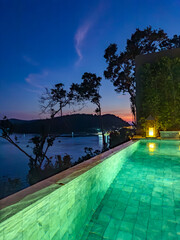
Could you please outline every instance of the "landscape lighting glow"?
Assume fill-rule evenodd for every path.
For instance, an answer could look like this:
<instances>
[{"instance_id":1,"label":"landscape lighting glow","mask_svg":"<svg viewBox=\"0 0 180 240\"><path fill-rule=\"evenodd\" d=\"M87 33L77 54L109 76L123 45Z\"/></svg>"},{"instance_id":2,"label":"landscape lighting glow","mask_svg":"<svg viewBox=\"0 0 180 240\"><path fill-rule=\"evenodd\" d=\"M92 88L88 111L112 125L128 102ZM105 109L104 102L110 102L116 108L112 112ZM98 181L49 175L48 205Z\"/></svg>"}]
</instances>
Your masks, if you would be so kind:
<instances>
[{"instance_id":1,"label":"landscape lighting glow","mask_svg":"<svg viewBox=\"0 0 180 240\"><path fill-rule=\"evenodd\" d=\"M155 143L149 143L148 148L149 146L149 151L152 152L154 152L155 148Z\"/></svg>"},{"instance_id":2,"label":"landscape lighting glow","mask_svg":"<svg viewBox=\"0 0 180 240\"><path fill-rule=\"evenodd\" d=\"M154 136L154 128L149 128L149 136L152 137Z\"/></svg>"}]
</instances>

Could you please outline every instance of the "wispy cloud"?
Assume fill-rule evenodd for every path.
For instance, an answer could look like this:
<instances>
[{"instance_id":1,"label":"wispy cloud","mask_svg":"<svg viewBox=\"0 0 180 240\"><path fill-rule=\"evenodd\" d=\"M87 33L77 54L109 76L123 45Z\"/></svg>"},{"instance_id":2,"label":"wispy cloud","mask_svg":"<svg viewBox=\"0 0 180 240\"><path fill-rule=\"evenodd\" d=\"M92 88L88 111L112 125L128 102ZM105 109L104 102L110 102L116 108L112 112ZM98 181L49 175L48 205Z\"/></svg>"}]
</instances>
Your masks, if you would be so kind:
<instances>
[{"instance_id":1,"label":"wispy cloud","mask_svg":"<svg viewBox=\"0 0 180 240\"><path fill-rule=\"evenodd\" d=\"M75 48L77 53L79 57L79 60L77 61L81 61L83 57L82 53L81 48L82 43L86 36L90 28L93 24L93 22L91 22L90 20L86 22L81 26L79 27L75 35Z\"/></svg>"},{"instance_id":2,"label":"wispy cloud","mask_svg":"<svg viewBox=\"0 0 180 240\"><path fill-rule=\"evenodd\" d=\"M85 20L79 27L76 32L75 35L74 40L75 38L75 47L78 57L79 57L77 62L76 63L77 66L83 58L82 50L82 46L85 39L89 31L97 21L102 11L104 10L105 6L104 1L100 1L99 5L97 7L94 11L90 16L90 17Z\"/></svg>"},{"instance_id":3,"label":"wispy cloud","mask_svg":"<svg viewBox=\"0 0 180 240\"><path fill-rule=\"evenodd\" d=\"M39 64L39 63L35 61L31 58L26 55L23 55L23 59L28 63L34 66L38 66Z\"/></svg>"},{"instance_id":4,"label":"wispy cloud","mask_svg":"<svg viewBox=\"0 0 180 240\"><path fill-rule=\"evenodd\" d=\"M34 87L41 89L44 88L45 84L46 86L47 79L49 74L48 71L45 70L41 73L35 74L33 73L29 74L27 78L25 78L25 81Z\"/></svg>"},{"instance_id":5,"label":"wispy cloud","mask_svg":"<svg viewBox=\"0 0 180 240\"><path fill-rule=\"evenodd\" d=\"M66 86L71 85L71 79L76 75L70 71L68 71L68 73L66 68L64 68L54 70L48 69L42 69L40 72L36 73L31 73L25 78L25 82L29 85L26 86L26 91L37 93L41 92L45 87L50 88L54 86L54 84L56 84L60 82L65 83Z\"/></svg>"}]
</instances>

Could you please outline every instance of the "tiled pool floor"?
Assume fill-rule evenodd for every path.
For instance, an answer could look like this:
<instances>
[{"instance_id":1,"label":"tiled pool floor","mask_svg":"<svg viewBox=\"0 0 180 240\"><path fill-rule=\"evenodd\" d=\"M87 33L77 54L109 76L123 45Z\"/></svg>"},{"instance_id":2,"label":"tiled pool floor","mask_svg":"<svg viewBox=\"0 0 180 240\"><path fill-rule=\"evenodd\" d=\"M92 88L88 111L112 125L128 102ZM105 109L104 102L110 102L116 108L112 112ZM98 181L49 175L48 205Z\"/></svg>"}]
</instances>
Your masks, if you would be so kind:
<instances>
[{"instance_id":1,"label":"tiled pool floor","mask_svg":"<svg viewBox=\"0 0 180 240\"><path fill-rule=\"evenodd\" d=\"M137 151L133 155L124 165L111 185L89 223L86 226L82 239L95 240L105 239L116 240L135 240L148 239L162 240L180 239L180 159L176 156L168 156L150 153L148 154L143 152Z\"/></svg>"}]
</instances>

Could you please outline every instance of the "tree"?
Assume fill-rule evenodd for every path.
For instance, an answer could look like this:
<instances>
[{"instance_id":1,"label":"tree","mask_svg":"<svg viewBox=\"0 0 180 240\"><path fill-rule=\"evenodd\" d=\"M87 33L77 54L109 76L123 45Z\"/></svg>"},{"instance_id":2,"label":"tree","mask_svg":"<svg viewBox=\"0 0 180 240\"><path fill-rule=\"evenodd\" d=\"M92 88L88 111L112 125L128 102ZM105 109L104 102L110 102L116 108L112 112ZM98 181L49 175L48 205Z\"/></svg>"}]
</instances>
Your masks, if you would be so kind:
<instances>
[{"instance_id":1,"label":"tree","mask_svg":"<svg viewBox=\"0 0 180 240\"><path fill-rule=\"evenodd\" d=\"M135 103L136 90L135 75L135 57L138 55L156 52L163 50L168 49L179 46L180 40L180 36L174 35L173 39L169 39L166 33L161 29L157 30L153 30L151 26L144 29L145 30L136 29L135 33L132 34L130 39L127 39L125 50L118 53L117 52L118 49L116 44L110 44L106 50L104 57L108 65L104 73L105 78L111 81L113 84L117 93L123 93L123 94L127 93L130 95L131 109L135 117L136 110Z\"/></svg>"},{"instance_id":2,"label":"tree","mask_svg":"<svg viewBox=\"0 0 180 240\"><path fill-rule=\"evenodd\" d=\"M101 97L99 93L100 85L101 87L101 82L102 78L101 77L97 77L96 74L90 73L85 72L82 77L82 81L83 80L81 84L74 84L74 82L71 86L71 94L72 94L74 99L78 102L82 102L89 101L92 103L96 105L95 113L99 116L100 122L100 127L102 132L103 142L103 146L105 149L106 145L104 133L102 118L102 114L101 105L100 101Z\"/></svg>"},{"instance_id":3,"label":"tree","mask_svg":"<svg viewBox=\"0 0 180 240\"><path fill-rule=\"evenodd\" d=\"M29 160L29 172L27 177L30 185L35 183L54 174L63 170L71 166L71 161L70 163L71 158L70 156L66 154L63 158L63 163L62 167L59 165L57 163L61 156L55 156L56 161L53 165L52 161L53 157L48 157L47 154L50 147L52 147L55 139L55 135L49 135L49 129L47 128L43 128L41 135L37 136L34 136L34 137L30 139L33 145L32 148L32 152L30 155L25 148L23 148L18 144L16 135L13 140L12 136L13 132L13 125L10 120L8 120L6 116L0 122L0 137L6 140L22 152Z\"/></svg>"},{"instance_id":4,"label":"tree","mask_svg":"<svg viewBox=\"0 0 180 240\"><path fill-rule=\"evenodd\" d=\"M174 35L172 39L170 39L170 43L172 48L180 48L180 35L178 36L179 35Z\"/></svg>"},{"instance_id":5,"label":"tree","mask_svg":"<svg viewBox=\"0 0 180 240\"><path fill-rule=\"evenodd\" d=\"M70 105L72 100L72 95L65 90L64 88L64 84L60 83L59 83L54 86L55 87L49 90L46 87L45 92L41 97L40 101L42 112L43 113L49 113L51 114L51 118L54 118L60 111L61 117L62 115L62 109L68 105Z\"/></svg>"},{"instance_id":6,"label":"tree","mask_svg":"<svg viewBox=\"0 0 180 240\"><path fill-rule=\"evenodd\" d=\"M53 146L54 136L48 136L48 135L45 130L44 132L40 135L42 136L36 136L31 139L32 143L34 144L33 151L33 155L28 154L27 151L26 151L17 144L17 138L15 135L15 140L12 140L14 139L10 136L13 134L13 127L12 123L8 120L6 116L1 120L0 125L1 133L0 137L6 140L17 148L29 158L31 167L41 168L42 165L45 158L47 161L51 161L50 160L47 156L47 152L50 146L51 148L52 144Z\"/></svg>"}]
</instances>

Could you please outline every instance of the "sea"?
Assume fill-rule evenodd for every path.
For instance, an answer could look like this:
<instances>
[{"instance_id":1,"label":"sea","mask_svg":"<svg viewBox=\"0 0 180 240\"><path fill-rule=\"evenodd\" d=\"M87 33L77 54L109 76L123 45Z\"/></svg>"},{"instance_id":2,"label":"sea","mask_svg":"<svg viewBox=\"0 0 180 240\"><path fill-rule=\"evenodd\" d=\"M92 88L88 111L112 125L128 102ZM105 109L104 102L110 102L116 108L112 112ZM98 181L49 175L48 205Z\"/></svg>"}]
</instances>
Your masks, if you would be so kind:
<instances>
[{"instance_id":1,"label":"sea","mask_svg":"<svg viewBox=\"0 0 180 240\"><path fill-rule=\"evenodd\" d=\"M28 179L27 181L27 176L29 169L28 163L29 161L28 157L24 155L21 151L7 141L1 138L0 141L0 199L15 192L25 188L29 186ZM47 155L50 157L56 155L61 155L62 157L67 154L71 156L73 163L77 161L79 157L85 155L84 149L85 147L92 148L94 152L94 150L102 150L102 135L95 135L97 136L61 137L56 138L52 147L50 147ZM17 140L18 145L30 154L32 154L32 149L33 145L30 140L35 135L29 134L16 134ZM9 184L7 187L7 181L13 184L9 190ZM14 140L15 136L11 136ZM15 180L15 182L12 181Z\"/></svg>"}]
</instances>

